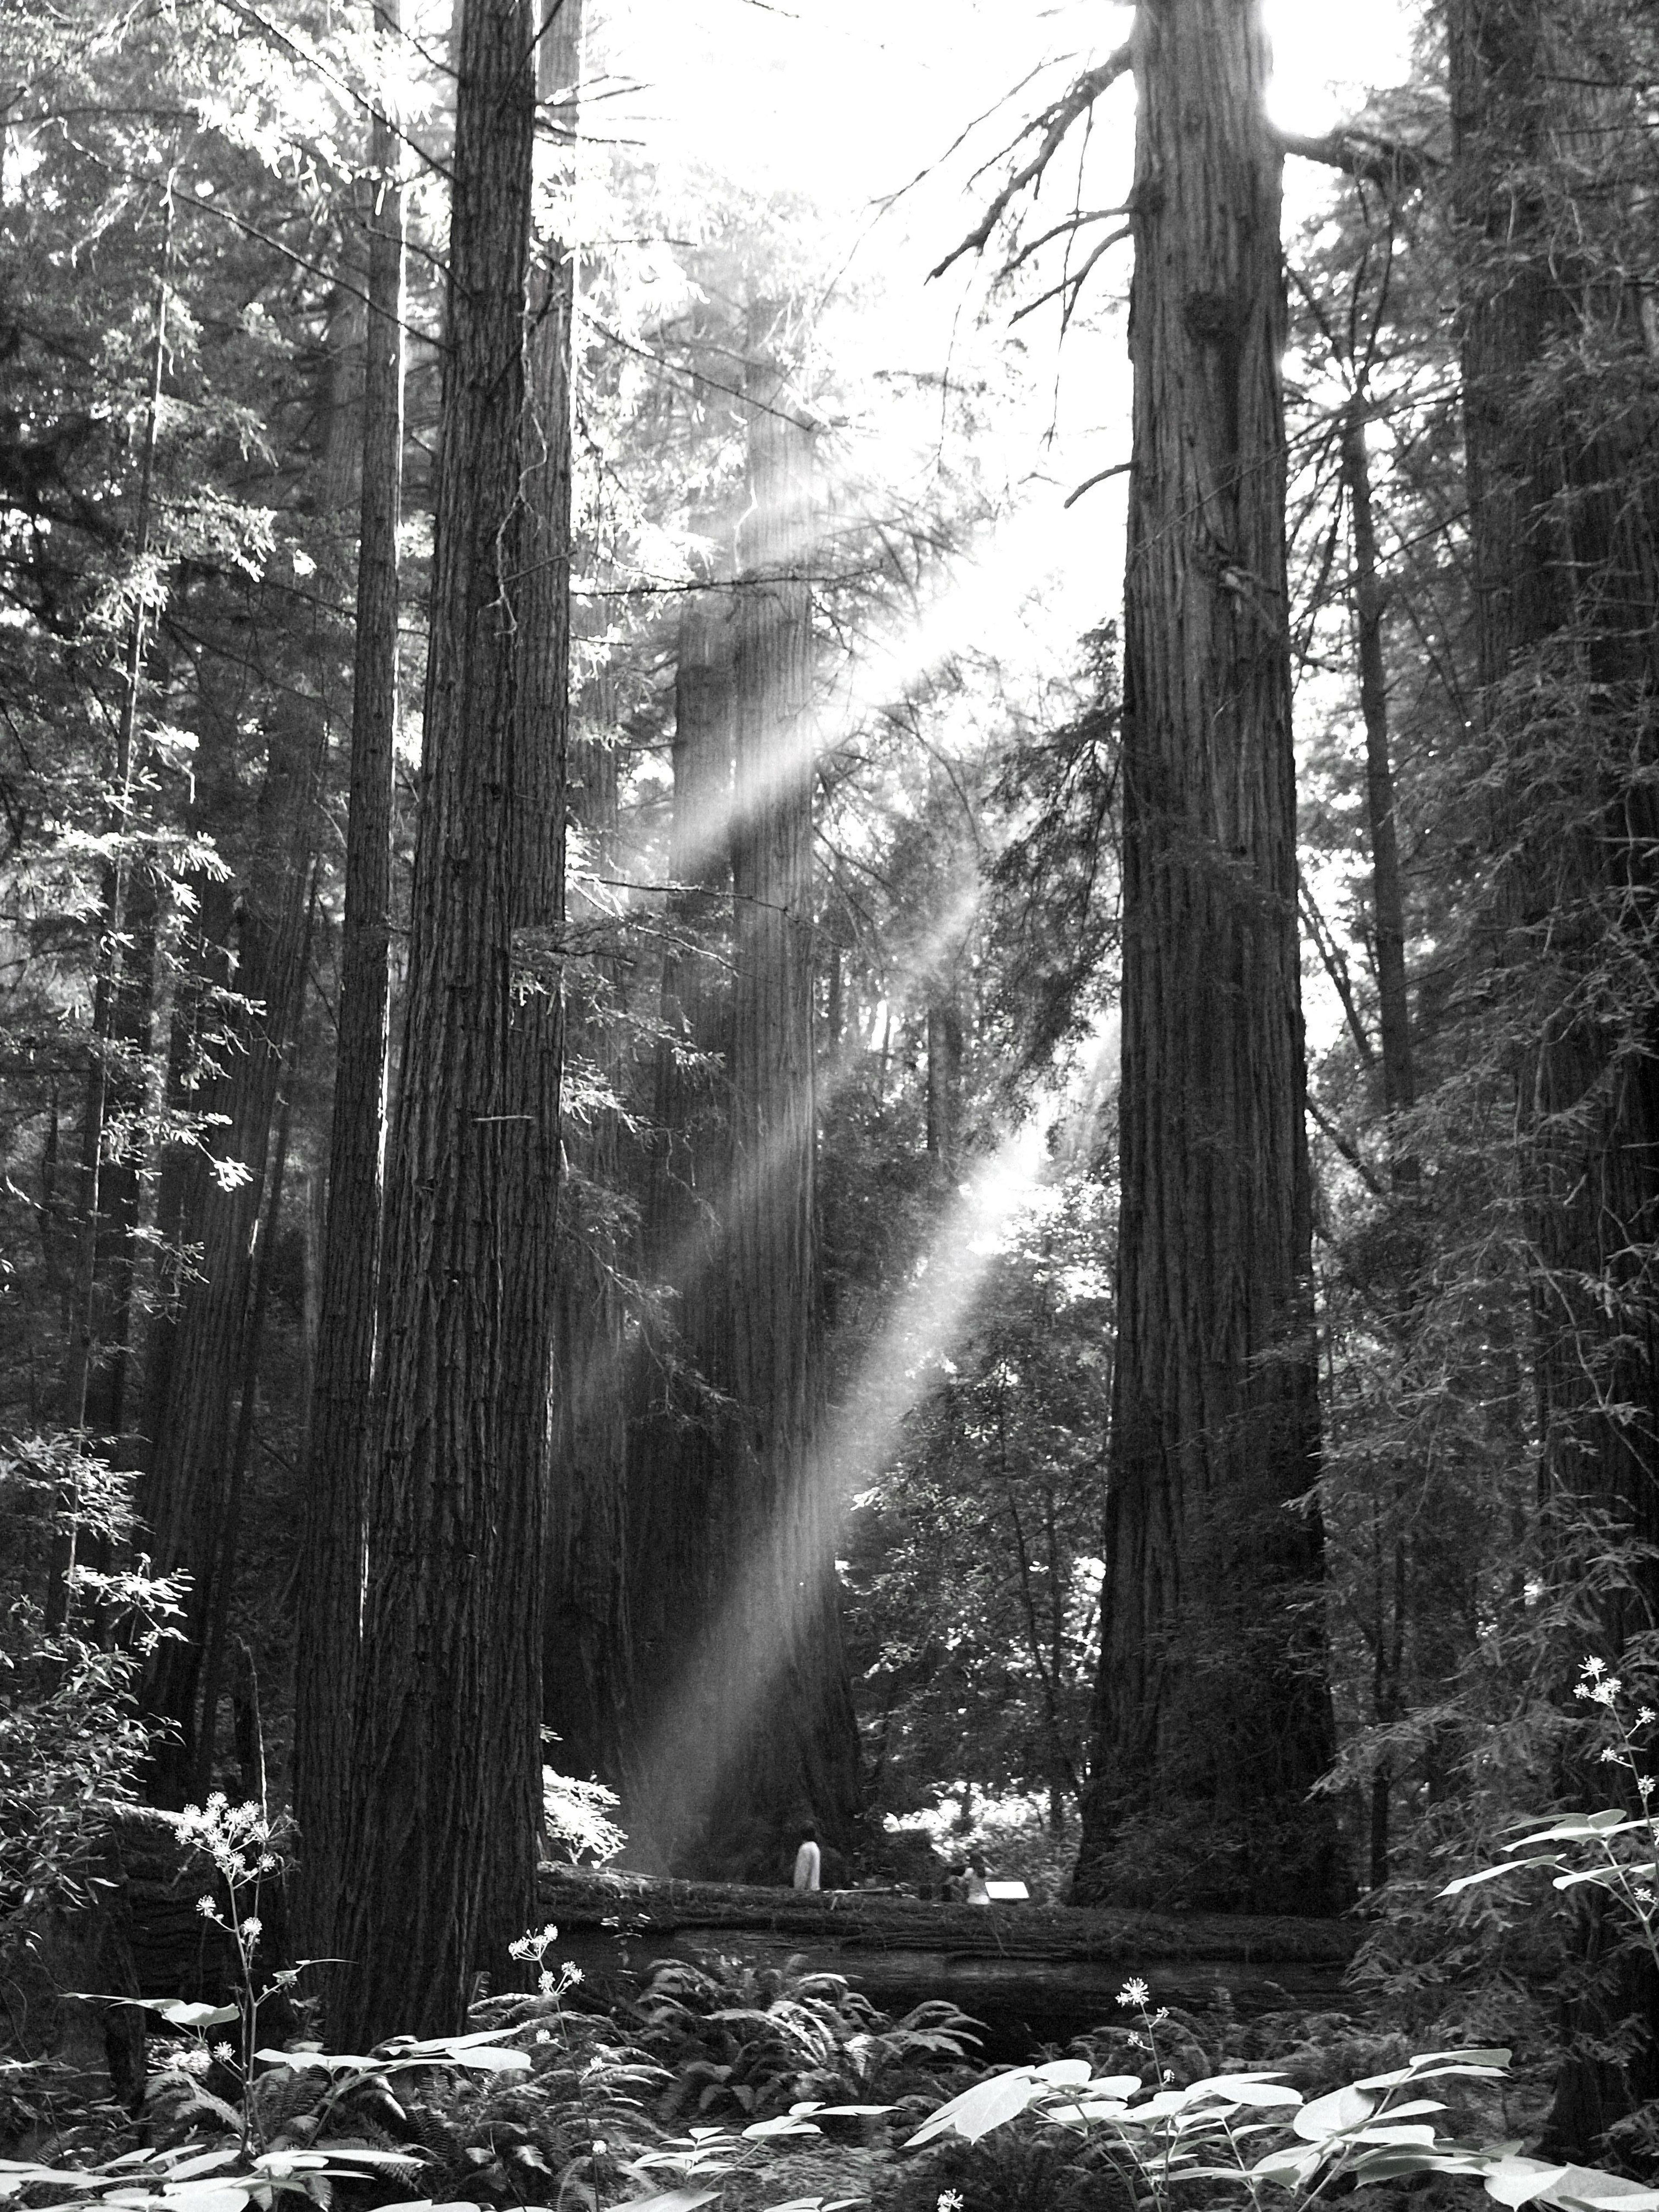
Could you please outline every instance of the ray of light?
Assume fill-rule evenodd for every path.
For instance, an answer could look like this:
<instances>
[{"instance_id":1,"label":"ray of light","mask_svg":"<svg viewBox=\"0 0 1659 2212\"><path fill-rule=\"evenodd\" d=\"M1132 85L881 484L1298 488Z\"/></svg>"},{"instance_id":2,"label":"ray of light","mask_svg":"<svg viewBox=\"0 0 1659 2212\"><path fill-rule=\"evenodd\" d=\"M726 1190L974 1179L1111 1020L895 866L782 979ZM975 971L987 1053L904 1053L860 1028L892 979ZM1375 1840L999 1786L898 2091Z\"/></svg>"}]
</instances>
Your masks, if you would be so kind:
<instances>
[{"instance_id":1,"label":"ray of light","mask_svg":"<svg viewBox=\"0 0 1659 2212\"><path fill-rule=\"evenodd\" d=\"M905 1417L932 1389L938 1365L965 1323L985 1272L1016 1213L1036 1194L1043 1158L1042 1134L1029 1127L1007 1139L957 1191L842 1402L824 1424L799 1480L780 1500L769 1525L753 1530L727 1599L657 1723L642 1761L645 1800L673 1799L682 1832L694 1833L729 1785L750 1733L799 1661L811 1678L811 1654L802 1652L831 1590L836 1552L849 1504L890 1460Z\"/></svg>"}]
</instances>

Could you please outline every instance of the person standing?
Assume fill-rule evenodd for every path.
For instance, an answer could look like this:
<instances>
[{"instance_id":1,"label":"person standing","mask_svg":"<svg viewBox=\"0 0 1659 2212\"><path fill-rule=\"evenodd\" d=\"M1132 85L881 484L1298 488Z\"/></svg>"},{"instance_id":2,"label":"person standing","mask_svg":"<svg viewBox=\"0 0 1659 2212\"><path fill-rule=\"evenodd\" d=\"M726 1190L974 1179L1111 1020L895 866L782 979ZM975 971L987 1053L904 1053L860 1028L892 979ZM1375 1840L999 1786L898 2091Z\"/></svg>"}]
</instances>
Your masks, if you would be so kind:
<instances>
[{"instance_id":1,"label":"person standing","mask_svg":"<svg viewBox=\"0 0 1659 2212\"><path fill-rule=\"evenodd\" d=\"M798 1892L817 1892L820 1889L821 1855L815 1826L809 1823L805 1828L795 1857L793 1876L793 1886Z\"/></svg>"},{"instance_id":2,"label":"person standing","mask_svg":"<svg viewBox=\"0 0 1659 2212\"><path fill-rule=\"evenodd\" d=\"M965 1880L965 1902L973 1905L989 1908L991 1899L988 1884L988 1866L982 1853L976 1850L969 1854Z\"/></svg>"}]
</instances>

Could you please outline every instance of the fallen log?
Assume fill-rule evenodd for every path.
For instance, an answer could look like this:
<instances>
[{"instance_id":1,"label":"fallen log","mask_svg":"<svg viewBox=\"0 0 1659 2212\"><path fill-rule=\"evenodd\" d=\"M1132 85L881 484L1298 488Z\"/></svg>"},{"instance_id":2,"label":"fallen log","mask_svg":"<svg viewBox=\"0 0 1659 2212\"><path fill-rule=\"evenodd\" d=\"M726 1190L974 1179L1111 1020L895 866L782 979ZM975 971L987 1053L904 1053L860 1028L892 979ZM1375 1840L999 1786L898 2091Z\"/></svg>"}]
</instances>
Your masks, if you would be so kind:
<instances>
[{"instance_id":1,"label":"fallen log","mask_svg":"<svg viewBox=\"0 0 1659 2212\"><path fill-rule=\"evenodd\" d=\"M677 1881L544 1865L539 1879L540 1913L560 1929L550 1958L578 1965L592 1998L605 2005L633 1996L653 1960L671 1957L698 1965L723 1957L748 1966L840 1974L883 2010L899 2016L928 1998L945 1998L987 2025L987 2056L1012 2059L1105 2022L1128 2023L1117 1994L1131 1978L1146 1984L1152 2002L1202 2014L1226 2003L1241 2014L1356 2003L1343 1993L1343 1976L1364 1932L1355 1923L1001 1905L982 1907L927 1901L888 1890L817 1892ZM160 1817L136 1814L123 1825L132 1979L145 1995L221 2000L234 1988L236 1959L228 1935L195 1911L204 1875ZM281 1882L261 1899L268 1929L261 1963L276 1966L286 1958ZM292 2029L280 2001L270 2023L272 2041Z\"/></svg>"},{"instance_id":2,"label":"fallen log","mask_svg":"<svg viewBox=\"0 0 1659 2212\"><path fill-rule=\"evenodd\" d=\"M1329 2006L1342 1994L1343 1977L1364 1932L1351 1922L1063 1908L1021 1904L975 1907L861 1890L817 1893L666 1880L543 1866L540 1903L560 1932L550 1955L575 1964L604 2002L627 1994L657 1958L702 1963L724 1956L747 1966L840 1974L884 2011L901 2014L927 1998L945 1998L986 2023L989 2057L1023 2057L1041 2042L1060 2042L1103 2023L1130 2024L1117 1999L1127 1981L1145 1982L1151 2002L1200 2014L1226 2004L1243 2014Z\"/></svg>"}]
</instances>

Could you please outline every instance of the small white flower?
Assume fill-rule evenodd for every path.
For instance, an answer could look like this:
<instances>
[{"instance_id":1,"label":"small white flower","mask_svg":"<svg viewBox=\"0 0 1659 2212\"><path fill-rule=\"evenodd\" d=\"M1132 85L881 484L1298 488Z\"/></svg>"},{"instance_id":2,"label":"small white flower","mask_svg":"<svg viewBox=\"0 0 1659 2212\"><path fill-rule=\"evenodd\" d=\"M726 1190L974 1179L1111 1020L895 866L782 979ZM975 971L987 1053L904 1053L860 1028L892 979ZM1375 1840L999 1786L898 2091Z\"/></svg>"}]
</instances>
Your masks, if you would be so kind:
<instances>
[{"instance_id":1,"label":"small white flower","mask_svg":"<svg viewBox=\"0 0 1659 2212\"><path fill-rule=\"evenodd\" d=\"M1169 2008L1161 2006L1152 2015L1154 2025L1163 2023L1170 2018Z\"/></svg>"},{"instance_id":2,"label":"small white flower","mask_svg":"<svg viewBox=\"0 0 1659 2212\"><path fill-rule=\"evenodd\" d=\"M939 2193L936 2201L936 2212L960 2212L964 2201L961 2192L952 2189L947 2189Z\"/></svg>"},{"instance_id":3,"label":"small white flower","mask_svg":"<svg viewBox=\"0 0 1659 2212\"><path fill-rule=\"evenodd\" d=\"M251 1940L258 1938L262 1931L262 1922L258 1917L249 1916L240 1923L239 1933L245 1938Z\"/></svg>"},{"instance_id":4,"label":"small white flower","mask_svg":"<svg viewBox=\"0 0 1659 2212\"><path fill-rule=\"evenodd\" d=\"M1607 1707L1612 1707L1622 1686L1620 1678L1607 1677L1596 1682L1590 1693L1592 1700Z\"/></svg>"},{"instance_id":5,"label":"small white flower","mask_svg":"<svg viewBox=\"0 0 1659 2212\"><path fill-rule=\"evenodd\" d=\"M1173 2069L1166 2068L1162 2070L1160 2080L1166 2085L1173 2081L1174 2078Z\"/></svg>"},{"instance_id":6,"label":"small white flower","mask_svg":"<svg viewBox=\"0 0 1659 2212\"><path fill-rule=\"evenodd\" d=\"M197 1912L204 1917L216 1918L217 1915L215 1899L210 1895L203 1895L198 1899L195 1909Z\"/></svg>"},{"instance_id":7,"label":"small white flower","mask_svg":"<svg viewBox=\"0 0 1659 2212\"><path fill-rule=\"evenodd\" d=\"M1145 2006L1149 2000L1150 1991L1147 1984L1138 1977L1127 1981L1118 1993L1117 2002L1120 2006L1127 2008Z\"/></svg>"},{"instance_id":8,"label":"small white flower","mask_svg":"<svg viewBox=\"0 0 1659 2212\"><path fill-rule=\"evenodd\" d=\"M550 2043L552 2039L550 2031L544 2027L536 2031L533 2039L535 2043L539 2045Z\"/></svg>"},{"instance_id":9,"label":"small white flower","mask_svg":"<svg viewBox=\"0 0 1659 2212\"><path fill-rule=\"evenodd\" d=\"M1644 1705L1638 1711L1637 1717L1638 1724L1645 1727L1652 1725L1659 1717L1653 1707Z\"/></svg>"},{"instance_id":10,"label":"small white flower","mask_svg":"<svg viewBox=\"0 0 1659 2212\"><path fill-rule=\"evenodd\" d=\"M222 2063L230 2063L234 2057L234 2047L227 2041L222 2040L212 2046L212 2056L214 2059Z\"/></svg>"},{"instance_id":11,"label":"small white flower","mask_svg":"<svg viewBox=\"0 0 1659 2212\"><path fill-rule=\"evenodd\" d=\"M1637 1789L1644 1802L1656 1788L1655 1778L1650 1776L1643 1775L1637 1778Z\"/></svg>"},{"instance_id":12,"label":"small white flower","mask_svg":"<svg viewBox=\"0 0 1659 2212\"><path fill-rule=\"evenodd\" d=\"M530 1955L531 1942L528 1937L521 1936L510 1942L508 1946L509 1954L514 1957L521 1959Z\"/></svg>"},{"instance_id":13,"label":"small white flower","mask_svg":"<svg viewBox=\"0 0 1659 2212\"><path fill-rule=\"evenodd\" d=\"M1581 1672L1593 1680L1602 1674L1606 1669L1606 1662L1596 1657L1586 1657L1582 1663Z\"/></svg>"},{"instance_id":14,"label":"small white flower","mask_svg":"<svg viewBox=\"0 0 1659 2212\"><path fill-rule=\"evenodd\" d=\"M1614 1746L1605 1746L1600 1754L1601 1763L1615 1764L1620 1762L1620 1753L1619 1747Z\"/></svg>"},{"instance_id":15,"label":"small white flower","mask_svg":"<svg viewBox=\"0 0 1659 2212\"><path fill-rule=\"evenodd\" d=\"M595 2157L603 2156L606 2154L607 2145L604 2139L595 2139L592 2145L592 2154Z\"/></svg>"},{"instance_id":16,"label":"small white flower","mask_svg":"<svg viewBox=\"0 0 1659 2212\"><path fill-rule=\"evenodd\" d=\"M566 1961L562 1968L563 1978L567 1986L574 1986L580 1984L584 1979L583 1970L572 1962Z\"/></svg>"},{"instance_id":17,"label":"small white flower","mask_svg":"<svg viewBox=\"0 0 1659 2212\"><path fill-rule=\"evenodd\" d=\"M269 1873L276 1870L279 1863L274 1855L265 1852L261 1855L258 1862L257 1870L261 1873Z\"/></svg>"},{"instance_id":18,"label":"small white flower","mask_svg":"<svg viewBox=\"0 0 1659 2212\"><path fill-rule=\"evenodd\" d=\"M1652 1905L1656 1902L1654 1892L1649 1887L1638 1885L1636 1888L1635 1894L1638 1901L1644 1905Z\"/></svg>"}]
</instances>

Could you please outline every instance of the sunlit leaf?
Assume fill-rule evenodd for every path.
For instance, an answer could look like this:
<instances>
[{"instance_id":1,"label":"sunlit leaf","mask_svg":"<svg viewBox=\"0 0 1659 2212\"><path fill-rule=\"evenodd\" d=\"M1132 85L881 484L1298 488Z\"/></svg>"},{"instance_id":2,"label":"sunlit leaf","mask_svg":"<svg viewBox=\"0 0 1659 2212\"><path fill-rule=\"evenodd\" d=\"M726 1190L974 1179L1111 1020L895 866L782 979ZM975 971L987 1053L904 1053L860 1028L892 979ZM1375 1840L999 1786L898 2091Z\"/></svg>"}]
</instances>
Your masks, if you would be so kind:
<instances>
[{"instance_id":1,"label":"sunlit leaf","mask_svg":"<svg viewBox=\"0 0 1659 2212\"><path fill-rule=\"evenodd\" d=\"M1291 2123L1295 2134L1312 2142L1363 2126L1376 2111L1376 2097L1351 2085L1319 2097L1298 2110Z\"/></svg>"}]
</instances>

